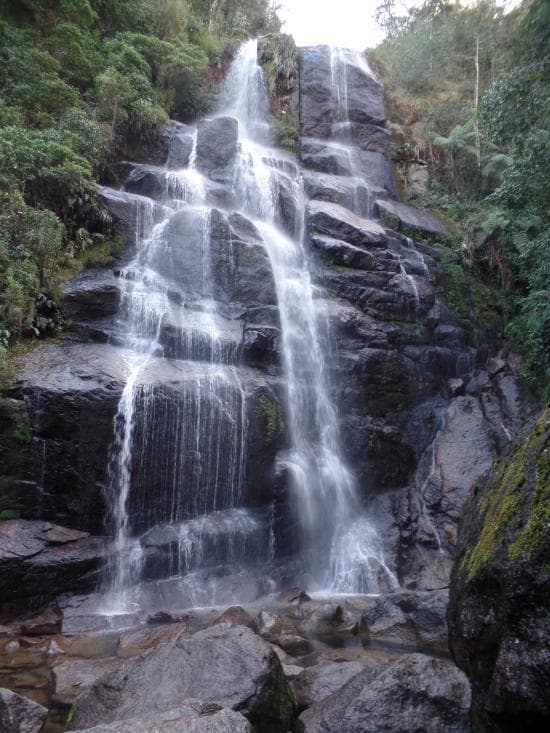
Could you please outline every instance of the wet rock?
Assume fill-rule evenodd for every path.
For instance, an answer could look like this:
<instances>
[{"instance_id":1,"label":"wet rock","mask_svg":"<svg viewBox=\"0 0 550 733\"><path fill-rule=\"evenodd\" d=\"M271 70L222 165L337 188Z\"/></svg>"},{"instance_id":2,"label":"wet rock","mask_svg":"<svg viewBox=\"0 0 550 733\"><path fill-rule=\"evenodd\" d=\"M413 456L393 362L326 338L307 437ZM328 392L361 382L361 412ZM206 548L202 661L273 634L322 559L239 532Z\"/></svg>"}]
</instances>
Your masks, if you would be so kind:
<instances>
[{"instance_id":1,"label":"wet rock","mask_svg":"<svg viewBox=\"0 0 550 733\"><path fill-rule=\"evenodd\" d=\"M106 558L107 549L102 538L89 537L84 533L66 531L66 541L60 541L63 529L44 521L20 520L8 520L0 522L0 596L3 602L40 598L43 602L61 593L92 586L97 581L96 572ZM48 617L38 621L36 633L42 633L47 628L51 634L58 630L58 620ZM54 542L48 540L48 531L55 531Z\"/></svg>"},{"instance_id":2,"label":"wet rock","mask_svg":"<svg viewBox=\"0 0 550 733\"><path fill-rule=\"evenodd\" d=\"M179 614L161 610L147 617L147 624L155 626L157 625L181 623L190 621L191 617L187 614Z\"/></svg>"},{"instance_id":3,"label":"wet rock","mask_svg":"<svg viewBox=\"0 0 550 733\"><path fill-rule=\"evenodd\" d=\"M374 245L383 245L386 241L386 235L384 229L374 221L357 216L350 211L337 204L315 201L310 201L308 208L308 225L311 232L317 234L323 234L352 244L365 246Z\"/></svg>"},{"instance_id":4,"label":"wet rock","mask_svg":"<svg viewBox=\"0 0 550 733\"><path fill-rule=\"evenodd\" d=\"M123 663L121 659L110 657L105 658L93 659L66 658L53 667L54 688L53 699L57 704L72 705L78 696L89 689L99 678L120 668Z\"/></svg>"},{"instance_id":5,"label":"wet rock","mask_svg":"<svg viewBox=\"0 0 550 733\"><path fill-rule=\"evenodd\" d=\"M238 123L236 119L231 117L217 117L210 120L204 120L199 123L197 135L197 168L214 180L223 182L227 181L228 169L234 161L237 153L238 145Z\"/></svg>"},{"instance_id":6,"label":"wet rock","mask_svg":"<svg viewBox=\"0 0 550 733\"><path fill-rule=\"evenodd\" d=\"M350 633L355 630L359 615L354 609L344 607L342 604L334 602L314 601L308 603L304 603L300 608L296 624L300 632L306 635L312 634L321 636L325 635L330 636L343 633Z\"/></svg>"},{"instance_id":7,"label":"wet rock","mask_svg":"<svg viewBox=\"0 0 550 733\"><path fill-rule=\"evenodd\" d=\"M284 634L284 633L276 637L276 644L280 646L287 654L294 656L302 656L312 651L313 649L313 645L311 641L296 634Z\"/></svg>"},{"instance_id":8,"label":"wet rock","mask_svg":"<svg viewBox=\"0 0 550 733\"><path fill-rule=\"evenodd\" d=\"M147 197L106 187L98 187L97 197L99 202L109 212L118 231L126 237L129 244L135 245L139 236L146 235L154 223L163 219L164 215L163 207L154 203Z\"/></svg>"},{"instance_id":9,"label":"wet rock","mask_svg":"<svg viewBox=\"0 0 550 733\"><path fill-rule=\"evenodd\" d=\"M286 730L294 711L294 701L279 661L269 646L249 629L241 626L230 628L220 625L160 647L147 655L129 661L118 671L104 677L77 701L75 714L70 727L74 730L159 713L189 698L207 699L222 706L238 710L247 716L258 731L275 731Z\"/></svg>"},{"instance_id":10,"label":"wet rock","mask_svg":"<svg viewBox=\"0 0 550 733\"><path fill-rule=\"evenodd\" d=\"M465 393L465 387L464 380L460 378L451 378L446 382L452 397L459 396L463 396Z\"/></svg>"},{"instance_id":11,"label":"wet rock","mask_svg":"<svg viewBox=\"0 0 550 733\"><path fill-rule=\"evenodd\" d=\"M326 236L314 234L309 238L313 248L318 251L322 259L340 267L348 267L363 270L373 270L376 266L376 260L372 253L361 248L343 241Z\"/></svg>"},{"instance_id":12,"label":"wet rock","mask_svg":"<svg viewBox=\"0 0 550 733\"><path fill-rule=\"evenodd\" d=\"M0 688L0 730L4 733L40 733L48 713L47 708L27 698L17 694L8 689Z\"/></svg>"},{"instance_id":13,"label":"wet rock","mask_svg":"<svg viewBox=\"0 0 550 733\"><path fill-rule=\"evenodd\" d=\"M167 167L172 170L176 170L184 168L188 165L191 154L193 149L194 137L190 132L179 132L173 136L170 140L167 163Z\"/></svg>"},{"instance_id":14,"label":"wet rock","mask_svg":"<svg viewBox=\"0 0 550 733\"><path fill-rule=\"evenodd\" d=\"M213 624L229 624L232 626L244 626L251 627L253 623L252 617L240 606L232 606L224 611L221 615L217 617Z\"/></svg>"},{"instance_id":15,"label":"wet rock","mask_svg":"<svg viewBox=\"0 0 550 733\"><path fill-rule=\"evenodd\" d=\"M307 708L337 691L358 674L364 671L365 666L356 660L348 662L338 662L320 663L303 670L293 679L292 688L296 696L297 705L299 710Z\"/></svg>"},{"instance_id":16,"label":"wet rock","mask_svg":"<svg viewBox=\"0 0 550 733\"><path fill-rule=\"evenodd\" d=\"M303 166L318 172L340 177L344 176L349 177L353 175L353 167L349 151L341 146L310 138L302 138L300 146L300 156Z\"/></svg>"},{"instance_id":17,"label":"wet rock","mask_svg":"<svg viewBox=\"0 0 550 733\"><path fill-rule=\"evenodd\" d=\"M506 362L500 358L495 357L487 360L485 367L490 377L494 377L501 372L506 368Z\"/></svg>"},{"instance_id":18,"label":"wet rock","mask_svg":"<svg viewBox=\"0 0 550 733\"><path fill-rule=\"evenodd\" d=\"M38 636L56 634L61 631L62 617L61 612L57 609L51 609L29 619L25 619L21 625L21 633L31 636Z\"/></svg>"},{"instance_id":19,"label":"wet rock","mask_svg":"<svg viewBox=\"0 0 550 733\"><path fill-rule=\"evenodd\" d=\"M435 647L445 650L447 646L447 636L446 613L448 598L447 590L428 592L402 592L389 595L380 600L361 616L361 628L366 630L370 639L376 638L419 647Z\"/></svg>"},{"instance_id":20,"label":"wet rock","mask_svg":"<svg viewBox=\"0 0 550 733\"><path fill-rule=\"evenodd\" d=\"M359 674L332 695L323 699L301 714L296 729L302 733L379 733L384 730L393 733L408 733L412 730L421 730L427 733L467 733L470 729L469 717L470 693L468 681L461 671L449 662L419 654L411 654L400 658L379 671L367 670Z\"/></svg>"},{"instance_id":21,"label":"wet rock","mask_svg":"<svg viewBox=\"0 0 550 733\"><path fill-rule=\"evenodd\" d=\"M280 342L280 329L272 326L248 326L244 328L243 343L243 355L246 363L252 365L273 364L279 362Z\"/></svg>"},{"instance_id":22,"label":"wet rock","mask_svg":"<svg viewBox=\"0 0 550 733\"><path fill-rule=\"evenodd\" d=\"M132 168L124 184L124 190L131 193L158 200L164 198L167 189L166 182L166 173L164 168L146 165L135 165Z\"/></svg>"},{"instance_id":23,"label":"wet rock","mask_svg":"<svg viewBox=\"0 0 550 733\"><path fill-rule=\"evenodd\" d=\"M303 588L299 587L294 587L280 593L278 598L279 602L283 604L288 603L293 604L299 604L311 601L311 598Z\"/></svg>"},{"instance_id":24,"label":"wet rock","mask_svg":"<svg viewBox=\"0 0 550 733\"><path fill-rule=\"evenodd\" d=\"M160 711L151 717L133 718L128 720L98 725L78 733L180 733L184 732L189 733L253 733L253 728L244 716L234 711L223 708L215 703L196 700L186 700L185 703L166 711Z\"/></svg>"},{"instance_id":25,"label":"wet rock","mask_svg":"<svg viewBox=\"0 0 550 733\"><path fill-rule=\"evenodd\" d=\"M63 286L63 301L62 305L65 316L76 321L88 321L111 316L118 311L121 299L120 282L110 270L89 269L78 275Z\"/></svg>"},{"instance_id":26,"label":"wet rock","mask_svg":"<svg viewBox=\"0 0 550 733\"><path fill-rule=\"evenodd\" d=\"M297 636L297 629L288 619L281 615L271 613L267 611L261 611L254 620L254 631L268 641L278 644L278 640L282 635Z\"/></svg>"},{"instance_id":27,"label":"wet rock","mask_svg":"<svg viewBox=\"0 0 550 733\"><path fill-rule=\"evenodd\" d=\"M550 534L544 518L548 516L548 473L550 446L550 412L547 408L516 444L472 489L464 506L459 527L457 554L452 574L448 616L450 649L457 664L466 672L472 685L472 708L485 727L511 733L518 730L537 731L545 729L550 719L550 621L548 612L550 548Z\"/></svg>"},{"instance_id":28,"label":"wet rock","mask_svg":"<svg viewBox=\"0 0 550 733\"><path fill-rule=\"evenodd\" d=\"M328 138L334 132L334 123L340 122L332 84L331 57L334 52L329 46L316 46L301 49L300 72L300 118L302 134ZM382 124L384 120L383 91L381 85L370 71L364 59L352 52L343 50L337 61L345 68L342 75L344 80L349 119L352 123L368 124L373 123Z\"/></svg>"},{"instance_id":29,"label":"wet rock","mask_svg":"<svg viewBox=\"0 0 550 733\"><path fill-rule=\"evenodd\" d=\"M172 624L153 627L147 627L124 633L120 637L117 649L117 657L124 659L131 658L155 649L162 644L170 642L178 638L187 631L187 625L179 623Z\"/></svg>"},{"instance_id":30,"label":"wet rock","mask_svg":"<svg viewBox=\"0 0 550 733\"><path fill-rule=\"evenodd\" d=\"M368 195L368 191L363 180L361 179L315 172L311 171L304 171L303 178L305 191L310 199L320 200L338 204L352 210L356 211L357 206L361 204Z\"/></svg>"},{"instance_id":31,"label":"wet rock","mask_svg":"<svg viewBox=\"0 0 550 733\"><path fill-rule=\"evenodd\" d=\"M391 228L400 231L418 232L425 235L437 237L448 237L447 231L443 225L435 216L424 210L416 209L407 205L397 202L377 199L376 204L382 218L386 225Z\"/></svg>"}]
</instances>

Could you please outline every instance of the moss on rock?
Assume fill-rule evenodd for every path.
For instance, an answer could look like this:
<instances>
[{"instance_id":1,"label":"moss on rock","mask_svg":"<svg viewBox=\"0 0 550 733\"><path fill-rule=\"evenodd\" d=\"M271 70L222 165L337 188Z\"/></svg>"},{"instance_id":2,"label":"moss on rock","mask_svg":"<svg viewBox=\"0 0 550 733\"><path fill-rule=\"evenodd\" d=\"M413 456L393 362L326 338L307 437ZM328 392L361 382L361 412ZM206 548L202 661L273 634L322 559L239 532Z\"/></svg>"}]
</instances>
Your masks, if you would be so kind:
<instances>
[{"instance_id":1,"label":"moss on rock","mask_svg":"<svg viewBox=\"0 0 550 733\"><path fill-rule=\"evenodd\" d=\"M265 81L269 96L270 108L276 145L295 153L298 141L298 130L296 101L298 70L298 50L292 37L286 34L268 34L258 41L258 60L263 70Z\"/></svg>"},{"instance_id":2,"label":"moss on rock","mask_svg":"<svg viewBox=\"0 0 550 733\"><path fill-rule=\"evenodd\" d=\"M474 577L484 565L488 563L503 545L508 546L508 558L512 563L524 560L534 563L543 562L550 548L550 408L546 408L540 416L528 438L513 452L494 466L484 484L475 490L481 491L480 512L482 522L480 535L476 544L467 548L462 561L470 579Z\"/></svg>"},{"instance_id":3,"label":"moss on rock","mask_svg":"<svg viewBox=\"0 0 550 733\"><path fill-rule=\"evenodd\" d=\"M285 425L277 403L274 399L264 394L259 398L258 402L257 413L263 427L263 433L265 442L268 446L271 443L284 432Z\"/></svg>"}]
</instances>

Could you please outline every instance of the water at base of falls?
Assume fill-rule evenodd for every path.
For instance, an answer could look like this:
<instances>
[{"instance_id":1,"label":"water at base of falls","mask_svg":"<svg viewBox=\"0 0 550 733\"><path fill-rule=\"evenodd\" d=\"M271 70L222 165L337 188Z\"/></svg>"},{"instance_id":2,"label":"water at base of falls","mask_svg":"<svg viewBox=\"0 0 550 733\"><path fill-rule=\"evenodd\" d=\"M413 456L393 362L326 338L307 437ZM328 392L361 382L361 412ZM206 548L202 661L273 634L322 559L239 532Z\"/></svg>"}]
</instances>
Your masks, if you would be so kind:
<instances>
[{"instance_id":1,"label":"water at base of falls","mask_svg":"<svg viewBox=\"0 0 550 733\"><path fill-rule=\"evenodd\" d=\"M217 570L224 567L236 576L254 564L268 577L277 553L269 507L258 510L243 506L248 442L247 394L241 374L238 339L231 340L231 305L217 301L220 287L213 260L213 215L208 205L205 181L197 169L197 135L188 169L166 172L165 218L154 225L152 210L138 210L140 234L136 256L122 274L123 291L120 328L128 358L128 377L114 422L115 436L110 452L108 498L114 544L107 575L108 611L129 611L139 599L138 585L152 548L170 548L163 577L180 577L196 590L203 583L202 593L194 594L203 603L217 595L207 591ZM327 324L312 284L304 242L305 195L300 175L280 170L268 145L267 99L255 41L243 44L229 72L220 104L220 113L238 120L239 149L233 167L231 192L235 210L250 221L270 259L281 330L281 355L286 397L287 448L277 462L289 485L290 514L296 521L298 564L302 574L310 578L313 588L345 593L367 593L398 584L384 560L382 541L362 507L352 473L342 457L337 415L328 378L330 347ZM280 227L278 201L283 186L296 212L291 232ZM167 358L175 371L185 363L184 377L164 380L159 375ZM339 124L345 124L345 101L339 91ZM335 72L335 90L341 86L341 73ZM174 259L174 248L183 251ZM213 567L215 573L200 574Z\"/></svg>"}]
</instances>

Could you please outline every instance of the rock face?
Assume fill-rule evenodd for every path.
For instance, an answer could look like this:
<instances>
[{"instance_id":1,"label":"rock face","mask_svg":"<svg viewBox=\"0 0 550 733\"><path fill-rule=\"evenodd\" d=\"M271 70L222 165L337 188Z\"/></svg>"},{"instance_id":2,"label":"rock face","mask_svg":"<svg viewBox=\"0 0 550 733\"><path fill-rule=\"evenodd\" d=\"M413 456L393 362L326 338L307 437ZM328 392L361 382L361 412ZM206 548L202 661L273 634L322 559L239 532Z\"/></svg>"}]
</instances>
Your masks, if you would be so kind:
<instances>
[{"instance_id":1,"label":"rock face","mask_svg":"<svg viewBox=\"0 0 550 733\"><path fill-rule=\"evenodd\" d=\"M410 654L387 666L381 671L367 670L354 677L344 687L317 703L299 716L297 730L306 733L408 733L413 730L420 730L432 733L465 733L470 730L468 715L470 700L469 684L465 676L450 663L418 654Z\"/></svg>"},{"instance_id":2,"label":"rock face","mask_svg":"<svg viewBox=\"0 0 550 733\"><path fill-rule=\"evenodd\" d=\"M113 465L126 415L116 414L136 356L128 344L149 345L152 351L135 378L131 414L136 451L127 467L133 489L126 504L129 531L142 549L142 573L148 579L203 570L205 586L250 560L262 567L261 581L246 583L247 600L266 592L269 572L281 587L303 582L293 561L299 547L288 459L290 424L286 408L285 339L273 269L261 224L236 199L250 182L235 117L222 116L200 121L197 129L171 124L149 163L124 163L123 190L101 186L98 198L129 245L114 269L86 271L65 285L64 309L76 327L62 343L45 344L29 355L16 384L0 410L0 520L48 521L93 535L56 546L46 543L36 554L5 558L0 564L0 585L10 601L49 601L61 588L88 590L105 560L104 533L112 534ZM265 148L274 219L283 237L303 235L313 289L312 306L326 352L327 394L339 417L343 458L356 477L360 499L380 536L383 561L402 586L421 591L446 589L456 543L456 523L469 486L503 450L526 416L507 359L488 360L494 345L473 317L460 320L445 306L446 274L439 249L409 239L408 233L441 236L444 229L428 214L398 203L391 167L391 135L385 126L382 87L359 54L322 47L304 49L289 78L300 78L293 103L300 128L299 157ZM406 617L407 634L411 613L395 605L380 616ZM287 633L287 647L305 644L299 633Z\"/></svg>"},{"instance_id":3,"label":"rock face","mask_svg":"<svg viewBox=\"0 0 550 733\"><path fill-rule=\"evenodd\" d=\"M240 712L248 718L257 731L273 732L286 730L294 711L294 699L284 676L280 662L270 646L246 627L239 626L231 628L219 625L163 646L147 655L131 660L119 670L101 679L76 702L76 711L70 726L74 730L136 718L146 718L181 704L191 698L203 699Z\"/></svg>"},{"instance_id":4,"label":"rock face","mask_svg":"<svg viewBox=\"0 0 550 733\"><path fill-rule=\"evenodd\" d=\"M451 649L457 664L467 673L472 685L473 709L486 726L504 731L526 730L535 731L544 729L550 720L550 624L548 614L550 595L550 532L548 527L550 474L550 413L547 408L541 415L524 441L499 462L475 485L464 507L460 525L456 560L453 570L448 617Z\"/></svg>"},{"instance_id":5,"label":"rock face","mask_svg":"<svg viewBox=\"0 0 550 733\"><path fill-rule=\"evenodd\" d=\"M4 733L40 733L48 712L46 708L35 702L4 688L0 688L0 730Z\"/></svg>"}]
</instances>

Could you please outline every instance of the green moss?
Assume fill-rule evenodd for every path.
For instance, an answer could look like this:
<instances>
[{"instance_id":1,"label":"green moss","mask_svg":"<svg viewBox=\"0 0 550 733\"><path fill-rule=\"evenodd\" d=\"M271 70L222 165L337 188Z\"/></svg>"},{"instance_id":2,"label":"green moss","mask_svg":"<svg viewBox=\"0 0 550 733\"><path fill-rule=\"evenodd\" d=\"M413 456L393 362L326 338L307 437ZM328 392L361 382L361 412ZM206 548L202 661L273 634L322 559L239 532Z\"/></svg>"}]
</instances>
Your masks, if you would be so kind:
<instances>
[{"instance_id":1,"label":"green moss","mask_svg":"<svg viewBox=\"0 0 550 733\"><path fill-rule=\"evenodd\" d=\"M550 541L550 409L547 408L536 423L529 437L518 449L494 466L492 474L483 486L483 497L480 504L480 512L483 522L481 533L476 545L467 549L462 564L471 580L484 565L488 563L506 540L506 535L511 533L513 541L508 550L509 559L513 562L525 559L536 561L540 549ZM481 484L473 488L476 493L480 492Z\"/></svg>"},{"instance_id":2,"label":"green moss","mask_svg":"<svg viewBox=\"0 0 550 733\"><path fill-rule=\"evenodd\" d=\"M32 432L29 417L26 411L24 412L19 412L14 415L12 419L13 422L12 437L21 443L27 444L31 442L32 438Z\"/></svg>"},{"instance_id":3,"label":"green moss","mask_svg":"<svg viewBox=\"0 0 550 733\"><path fill-rule=\"evenodd\" d=\"M266 395L263 395L259 398L257 412L259 418L263 424L263 431L266 445L272 443L275 438L281 435L284 431L284 421L280 413L278 405L276 401Z\"/></svg>"},{"instance_id":4,"label":"green moss","mask_svg":"<svg viewBox=\"0 0 550 733\"><path fill-rule=\"evenodd\" d=\"M298 126L293 98L296 90L298 71L298 50L291 36L284 34L268 34L259 40L258 47L258 54L259 62L262 67L270 103L270 110L275 140L275 145L295 153L297 149L298 139Z\"/></svg>"},{"instance_id":5,"label":"green moss","mask_svg":"<svg viewBox=\"0 0 550 733\"><path fill-rule=\"evenodd\" d=\"M11 509L0 510L0 521L2 520L6 520L15 519L19 517L19 514L17 510Z\"/></svg>"}]
</instances>

